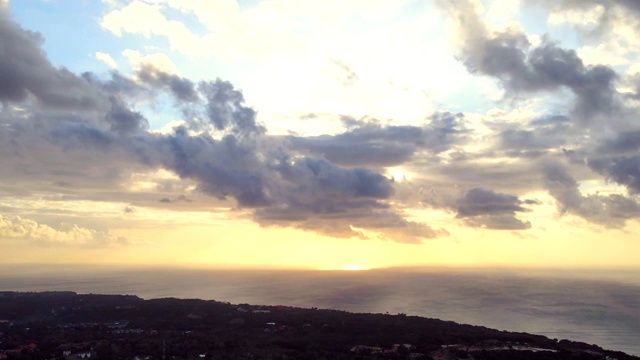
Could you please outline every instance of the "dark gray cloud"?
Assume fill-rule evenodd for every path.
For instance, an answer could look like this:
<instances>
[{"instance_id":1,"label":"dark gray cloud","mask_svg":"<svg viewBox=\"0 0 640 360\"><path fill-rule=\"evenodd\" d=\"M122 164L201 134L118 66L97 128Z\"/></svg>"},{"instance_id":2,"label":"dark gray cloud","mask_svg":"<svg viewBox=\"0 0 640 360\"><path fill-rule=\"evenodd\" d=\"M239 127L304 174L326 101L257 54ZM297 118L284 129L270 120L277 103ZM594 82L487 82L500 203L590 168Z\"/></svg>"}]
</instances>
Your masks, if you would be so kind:
<instances>
[{"instance_id":1,"label":"dark gray cloud","mask_svg":"<svg viewBox=\"0 0 640 360\"><path fill-rule=\"evenodd\" d=\"M305 152L322 156L341 165L352 166L365 166L369 165L382 166L391 166L401 164L409 160L416 151L416 147L411 144L385 143L380 143L376 144L372 141L351 144L340 141L345 139L349 136L342 136L338 135L339 139L327 134L315 137L295 137L291 139L293 146Z\"/></svg>"},{"instance_id":2,"label":"dark gray cloud","mask_svg":"<svg viewBox=\"0 0 640 360\"><path fill-rule=\"evenodd\" d=\"M195 136L189 136L185 128L178 128L175 134L161 139L161 147L167 156L161 159L163 166L174 171L182 177L198 180L200 190L219 198L230 196L238 200L240 205L249 207L264 206L268 205L270 201L266 192L265 173L264 175L265 166L261 162L255 148L242 143L233 135L228 135L218 141L207 135Z\"/></svg>"},{"instance_id":3,"label":"dark gray cloud","mask_svg":"<svg viewBox=\"0 0 640 360\"><path fill-rule=\"evenodd\" d=\"M556 162L549 162L543 166L544 185L549 192L556 200L559 208L561 212L574 214L590 222L602 225L607 227L620 228L624 226L627 220L640 217L640 204L635 198L627 197L617 194L607 195L593 194L584 196L580 191L578 182L571 176L563 165Z\"/></svg>"},{"instance_id":4,"label":"dark gray cloud","mask_svg":"<svg viewBox=\"0 0 640 360\"><path fill-rule=\"evenodd\" d=\"M139 79L155 87L164 87L170 90L177 100L184 102L197 102L199 99L194 83L187 79L174 74L169 74L158 69L148 64L144 64L136 73Z\"/></svg>"},{"instance_id":5,"label":"dark gray cloud","mask_svg":"<svg viewBox=\"0 0 640 360\"><path fill-rule=\"evenodd\" d=\"M165 197L160 199L159 202L167 204L170 203L187 202L191 202L191 200L187 198L187 197L183 195L180 195L172 199L167 197Z\"/></svg>"},{"instance_id":6,"label":"dark gray cloud","mask_svg":"<svg viewBox=\"0 0 640 360\"><path fill-rule=\"evenodd\" d=\"M106 122L110 125L110 130L124 134L139 132L148 128L148 122L144 116L140 113L132 110L118 98L111 96L110 98L111 104L111 108L107 113L105 117Z\"/></svg>"},{"instance_id":7,"label":"dark gray cloud","mask_svg":"<svg viewBox=\"0 0 640 360\"><path fill-rule=\"evenodd\" d=\"M633 89L631 93L625 94L628 99L636 100L636 101L640 100L640 73L634 73L626 78L627 84Z\"/></svg>"},{"instance_id":8,"label":"dark gray cloud","mask_svg":"<svg viewBox=\"0 0 640 360\"><path fill-rule=\"evenodd\" d=\"M112 135L97 127L90 124L82 123L72 123L50 130L47 136L50 141L63 149L98 149L104 151L108 150L113 144L116 141Z\"/></svg>"},{"instance_id":9,"label":"dark gray cloud","mask_svg":"<svg viewBox=\"0 0 640 360\"><path fill-rule=\"evenodd\" d=\"M640 149L640 129L635 131L621 132L614 137L616 138L604 140L597 148L595 152L597 154L619 155L632 154L638 152Z\"/></svg>"},{"instance_id":10,"label":"dark gray cloud","mask_svg":"<svg viewBox=\"0 0 640 360\"><path fill-rule=\"evenodd\" d=\"M456 205L457 217L464 219L466 224L475 227L483 227L493 229L504 229L508 230L527 229L532 225L527 221L523 221L516 218L516 213L529 211L524 205L531 205L537 203L535 200L521 200L515 196L496 192L480 188L473 188L465 193L463 197L458 200Z\"/></svg>"},{"instance_id":11,"label":"dark gray cloud","mask_svg":"<svg viewBox=\"0 0 640 360\"><path fill-rule=\"evenodd\" d=\"M483 74L497 78L508 92L514 94L554 90L566 88L572 91L576 98L574 106L574 115L581 121L587 121L598 115L610 115L618 106L614 85L617 75L611 68L604 66L585 66L574 50L561 49L557 44L545 38L540 46L532 47L524 33L510 28L502 32L491 33L475 12L473 5L469 0L460 1L440 0L438 2L458 25L461 33L460 59L470 72Z\"/></svg>"},{"instance_id":12,"label":"dark gray cloud","mask_svg":"<svg viewBox=\"0 0 640 360\"><path fill-rule=\"evenodd\" d=\"M182 177L196 180L201 191L219 198L234 198L241 208L254 209L253 219L264 226L288 226L336 237L368 237L355 228L362 228L392 240L418 244L423 239L446 235L447 231L434 229L424 224L408 221L399 213L391 208L386 202L394 194L393 181L366 168L342 168L325 159L293 156L280 146L270 153L256 147L261 137L240 137L230 134L218 140L207 135L197 136L188 135L185 128L177 128L175 134L156 139L170 157L164 159L163 166L174 171ZM228 125L233 129L235 125Z\"/></svg>"},{"instance_id":13,"label":"dark gray cloud","mask_svg":"<svg viewBox=\"0 0 640 360\"><path fill-rule=\"evenodd\" d=\"M214 81L201 82L199 86L199 90L206 99L206 112L209 119L217 130L230 130L239 135L263 133L266 131L264 127L256 122L256 111L253 109L244 105L244 97L242 93L234 88L231 83L218 79Z\"/></svg>"},{"instance_id":14,"label":"dark gray cloud","mask_svg":"<svg viewBox=\"0 0 640 360\"><path fill-rule=\"evenodd\" d=\"M468 131L464 124L464 116L460 113L455 114L446 112L432 114L424 126L405 126L384 125L375 120L358 120L344 116L343 121L348 128L345 132L335 135L325 135L305 137L290 136L288 139L294 148L304 153L323 157L337 164L348 166L390 166L399 165L410 160L416 152L425 151L435 154L445 151L463 140Z\"/></svg>"},{"instance_id":15,"label":"dark gray cloud","mask_svg":"<svg viewBox=\"0 0 640 360\"><path fill-rule=\"evenodd\" d=\"M522 206L523 202L518 199L518 197L506 194L498 193L488 190L480 188L475 188L466 192L463 198L459 199L457 211L459 216L464 217L491 214L523 212L527 210Z\"/></svg>"},{"instance_id":16,"label":"dark gray cloud","mask_svg":"<svg viewBox=\"0 0 640 360\"><path fill-rule=\"evenodd\" d=\"M24 191L60 192L65 194L83 190L94 191L100 188L117 188L127 173L140 167L122 146L127 141L111 131L106 124L92 122L88 119L78 119L74 116L60 116L56 113L43 112L33 109L27 117L22 110L17 112L4 108L0 122L0 152L11 155L0 157L0 164L2 168L2 181L14 183L15 187Z\"/></svg>"},{"instance_id":17,"label":"dark gray cloud","mask_svg":"<svg viewBox=\"0 0 640 360\"><path fill-rule=\"evenodd\" d=\"M588 159L588 166L598 173L602 174L607 178L621 185L626 186L629 191L634 194L640 193L640 155L634 155L636 156L624 157L602 158Z\"/></svg>"},{"instance_id":18,"label":"dark gray cloud","mask_svg":"<svg viewBox=\"0 0 640 360\"><path fill-rule=\"evenodd\" d=\"M505 155L515 158L534 159L539 158L550 153L571 145L581 140L582 135L578 132L568 118L563 116L548 116L534 119L525 124L493 124L491 125L498 134L498 142L495 149L503 151Z\"/></svg>"},{"instance_id":19,"label":"dark gray cloud","mask_svg":"<svg viewBox=\"0 0 640 360\"><path fill-rule=\"evenodd\" d=\"M103 110L110 105L108 100L101 91L91 86L85 79L77 76L64 68L55 68L49 61L41 48L42 38L40 34L24 30L11 19L7 7L0 7L0 70L0 102L19 102L31 97L35 98L39 104L49 107L68 110Z\"/></svg>"},{"instance_id":20,"label":"dark gray cloud","mask_svg":"<svg viewBox=\"0 0 640 360\"><path fill-rule=\"evenodd\" d=\"M110 71L108 79L103 79L91 72L85 72L81 75L84 80L90 83L90 85L101 90L106 93L124 98L128 98L145 97L149 96L149 90L142 83L134 81L132 78L124 76L124 75L116 71Z\"/></svg>"},{"instance_id":21,"label":"dark gray cloud","mask_svg":"<svg viewBox=\"0 0 640 360\"><path fill-rule=\"evenodd\" d=\"M300 229L319 233L334 237L358 237L364 239L371 238L371 234L365 234L362 230L375 233L374 238L389 239L393 241L411 244L418 244L424 240L449 235L448 231L444 229L435 229L425 224L406 220L401 214L394 211L387 205L379 202L367 201L333 204L324 207L320 204L314 204L313 209L294 207L287 207L276 209L259 209L256 213L256 219L262 226L290 226Z\"/></svg>"},{"instance_id":22,"label":"dark gray cloud","mask_svg":"<svg viewBox=\"0 0 640 360\"><path fill-rule=\"evenodd\" d=\"M640 193L640 131L636 130L622 131L606 137L589 147L580 148L578 152L569 154L573 161L581 161L587 165L593 171L603 176L608 180L626 187L630 193L635 194Z\"/></svg>"},{"instance_id":23,"label":"dark gray cloud","mask_svg":"<svg viewBox=\"0 0 640 360\"><path fill-rule=\"evenodd\" d=\"M531 223L528 221L521 220L511 215L480 215L472 217L463 217L465 225L472 227L499 230L525 230L531 228Z\"/></svg>"},{"instance_id":24,"label":"dark gray cloud","mask_svg":"<svg viewBox=\"0 0 640 360\"><path fill-rule=\"evenodd\" d=\"M478 154L461 154L457 157L446 162L437 162L421 159L412 162L413 167L417 169L426 169L424 176L439 187L447 187L459 193L459 188L467 189L477 187L489 187L516 193L525 192L539 186L539 178L530 174L538 172L536 162L528 158L518 157L514 161L504 162L486 160L504 156L504 154L496 152Z\"/></svg>"},{"instance_id":25,"label":"dark gray cloud","mask_svg":"<svg viewBox=\"0 0 640 360\"><path fill-rule=\"evenodd\" d=\"M534 129L506 129L499 134L501 144L504 149L524 151L540 151L544 154L544 150L560 148L568 142L565 136L565 131L569 126L558 126L556 127L538 127Z\"/></svg>"}]
</instances>

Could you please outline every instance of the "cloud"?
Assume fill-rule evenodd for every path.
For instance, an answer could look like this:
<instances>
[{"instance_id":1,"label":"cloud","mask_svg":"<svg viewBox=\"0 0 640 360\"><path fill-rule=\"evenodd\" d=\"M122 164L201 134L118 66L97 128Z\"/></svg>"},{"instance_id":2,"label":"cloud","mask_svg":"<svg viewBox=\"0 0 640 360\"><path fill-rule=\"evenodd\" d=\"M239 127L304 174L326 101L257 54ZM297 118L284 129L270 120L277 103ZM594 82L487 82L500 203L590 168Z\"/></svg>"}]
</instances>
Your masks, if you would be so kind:
<instances>
[{"instance_id":1,"label":"cloud","mask_svg":"<svg viewBox=\"0 0 640 360\"><path fill-rule=\"evenodd\" d=\"M155 88L160 87L168 88L178 101L187 102L194 102L198 101L198 95L194 84L189 80L174 74L170 74L156 68L147 64L140 67L140 68L136 73L139 79Z\"/></svg>"},{"instance_id":2,"label":"cloud","mask_svg":"<svg viewBox=\"0 0 640 360\"><path fill-rule=\"evenodd\" d=\"M262 126L255 120L255 111L245 106L243 97L230 83L219 81L200 84L199 89L204 89L207 100L204 104L205 113L217 132L224 134L219 140L205 134L196 136L187 134L187 128L177 128L174 135L158 138L173 157L162 164L182 177L198 180L198 189L218 198L233 197L241 207L254 208L254 219L264 226L290 226L333 236L350 237L363 235L352 228L362 228L381 234L390 239L401 239L405 242L420 242L420 239L444 235L444 231L435 230L424 224L406 221L398 212L390 208L386 201L394 194L393 181L364 167L343 168L326 159L294 155L280 139L268 136Z\"/></svg>"},{"instance_id":3,"label":"cloud","mask_svg":"<svg viewBox=\"0 0 640 360\"><path fill-rule=\"evenodd\" d=\"M57 109L74 110L103 110L109 106L109 101L100 91L90 85L82 78L75 75L64 68L55 68L48 60L40 47L43 40L40 34L25 30L13 22L7 9L0 7L0 56L3 60L0 64L0 102L19 102L32 97L41 105Z\"/></svg>"},{"instance_id":4,"label":"cloud","mask_svg":"<svg viewBox=\"0 0 640 360\"><path fill-rule=\"evenodd\" d=\"M515 94L557 90L561 88L570 89L575 96L574 114L578 121L587 122L597 115L610 115L619 105L616 101L614 82L618 76L615 71L606 66L585 66L574 50L560 48L557 44L545 38L539 46L533 47L521 29L517 27L511 27L499 32L489 30L488 26L481 20L471 1L449 1L441 0L437 1L457 26L459 33L460 59L470 72L495 77L508 92Z\"/></svg>"},{"instance_id":5,"label":"cloud","mask_svg":"<svg viewBox=\"0 0 640 360\"><path fill-rule=\"evenodd\" d=\"M159 200L159 202L163 203L167 203L186 202L192 202L186 196L182 195L179 196L173 199L167 198L166 197ZM130 211L128 212L133 212L131 211Z\"/></svg>"},{"instance_id":6,"label":"cloud","mask_svg":"<svg viewBox=\"0 0 640 360\"><path fill-rule=\"evenodd\" d=\"M497 134L497 142L495 146L495 150L502 150L507 156L515 158L521 157L528 159L538 158L547 154L555 152L577 140L582 136L576 132L574 127L569 118L565 116L542 116L544 117L535 118L524 124L520 122L513 124L501 124L495 125Z\"/></svg>"},{"instance_id":7,"label":"cloud","mask_svg":"<svg viewBox=\"0 0 640 360\"><path fill-rule=\"evenodd\" d=\"M111 130L124 134L146 130L148 126L148 122L144 116L140 113L132 110L118 98L114 96L110 96L111 108L105 117L106 122L111 125Z\"/></svg>"},{"instance_id":8,"label":"cloud","mask_svg":"<svg viewBox=\"0 0 640 360\"><path fill-rule=\"evenodd\" d=\"M435 154L445 151L463 141L467 130L464 123L464 115L460 113L441 112L432 114L424 126L399 125L384 125L375 119L362 121L347 117L342 118L348 128L345 132L335 135L325 135L302 137L293 136L287 137L294 148L304 153L323 157L338 164L348 166L393 166L402 164L410 160L416 152L425 151Z\"/></svg>"},{"instance_id":9,"label":"cloud","mask_svg":"<svg viewBox=\"0 0 640 360\"><path fill-rule=\"evenodd\" d=\"M108 94L124 98L130 98L135 99L142 96L144 98L148 97L151 91L142 83L124 75L116 70L114 70L109 73L109 78L107 79L102 78L91 72L82 73L81 76L85 81L89 82L91 86L96 88Z\"/></svg>"},{"instance_id":10,"label":"cloud","mask_svg":"<svg viewBox=\"0 0 640 360\"><path fill-rule=\"evenodd\" d=\"M427 225L406 220L384 201L394 194L393 181L366 168L342 168L324 159L291 156L284 147L278 146L269 152L261 151L256 146L265 140L262 133L247 133L244 127L223 122L224 126L240 133L238 137L232 132L218 141L206 135L190 137L184 129L178 128L175 134L160 139L163 148L168 149L172 156L170 161L163 164L166 168L171 169L182 177L197 180L199 190L219 198L233 197L242 208L254 209L253 218L262 226L288 226L337 237L367 237L353 228L361 228L392 240L414 243L418 243L423 239L446 235L446 231L433 229ZM240 115L240 124L247 121ZM239 120L232 115L229 120ZM254 129L252 124L247 128Z\"/></svg>"},{"instance_id":11,"label":"cloud","mask_svg":"<svg viewBox=\"0 0 640 360\"><path fill-rule=\"evenodd\" d=\"M580 192L577 181L568 173L565 167L556 162L550 162L545 164L543 169L544 179L544 184L548 191L556 200L560 211L564 213L570 213L581 217L590 222L613 228L622 228L627 220L640 217L640 203L635 199L616 194L608 195L604 195L594 194L585 196Z\"/></svg>"},{"instance_id":12,"label":"cloud","mask_svg":"<svg viewBox=\"0 0 640 360\"><path fill-rule=\"evenodd\" d=\"M640 131L623 129L619 132L607 136L598 142L588 147L582 148L577 154L571 154L573 158L577 158L585 163L591 170L620 185L624 185L631 194L638 194L640 190Z\"/></svg>"},{"instance_id":13,"label":"cloud","mask_svg":"<svg viewBox=\"0 0 640 360\"><path fill-rule=\"evenodd\" d=\"M56 229L47 225L41 224L29 219L25 219L18 216L9 217L0 214L0 238L11 239L24 239L43 246L80 246L87 247L102 246L125 245L129 244L128 238L116 235L108 231L101 231L80 227L76 225L68 225L61 229Z\"/></svg>"},{"instance_id":14,"label":"cloud","mask_svg":"<svg viewBox=\"0 0 640 360\"><path fill-rule=\"evenodd\" d=\"M524 203L515 196L498 193L480 188L475 188L466 192L464 196L458 203L458 215L462 217L474 216L488 214L513 213L527 211L522 205Z\"/></svg>"},{"instance_id":15,"label":"cloud","mask_svg":"<svg viewBox=\"0 0 640 360\"><path fill-rule=\"evenodd\" d=\"M115 9L105 15L101 22L102 27L116 35L121 36L125 33L139 33L149 37L152 35L163 35L169 38L172 48L177 49L194 49L198 39L185 25L177 21L166 19L161 12L162 6L155 4L151 4L137 0L132 2L120 9ZM144 22L139 20L144 18Z\"/></svg>"},{"instance_id":16,"label":"cloud","mask_svg":"<svg viewBox=\"0 0 640 360\"><path fill-rule=\"evenodd\" d=\"M108 54L103 52L96 52L95 55L96 59L97 59L103 62L111 68L116 70L118 66L116 62L111 55Z\"/></svg>"},{"instance_id":17,"label":"cloud","mask_svg":"<svg viewBox=\"0 0 640 360\"><path fill-rule=\"evenodd\" d=\"M149 67L157 71L170 75L174 75L178 74L178 69L171 59L165 53L155 53L144 55L137 51L129 49L125 49L122 53L131 63L136 72L145 67Z\"/></svg>"},{"instance_id":18,"label":"cloud","mask_svg":"<svg viewBox=\"0 0 640 360\"><path fill-rule=\"evenodd\" d=\"M422 223L407 220L405 215L389 203L394 193L394 182L376 171L360 166L345 168L323 157L294 151L281 137L271 136L257 119L257 112L245 103L244 95L230 83L219 79L196 84L150 62L140 61L131 79L115 71L104 79L90 73L77 76L66 70L53 67L43 53L34 35L23 30L6 16L1 26L10 30L0 35L6 46L1 49L13 54L14 47L20 63L36 64L47 76L34 76L30 73L18 73L12 83L24 89L22 94L9 87L0 97L24 107L7 109L0 114L0 146L4 152L15 156L0 158L0 165L4 165L3 179L13 181L26 189L62 193L70 197L87 198L116 194L133 197L135 192L127 190L132 172L168 169L185 182L195 185L196 192L207 195L238 209L263 226L293 227L341 237L372 237L412 243L448 234ZM188 107L191 117L169 132L150 132L147 117L132 107L132 103L142 103L161 93L173 93L177 109ZM454 140L461 115L443 114L433 117L423 136L423 146L437 152ZM400 142L405 129L383 129L375 125L357 136L365 143L366 132L380 133L379 139ZM66 236L76 236L78 243L90 243L89 238L113 242L109 235L73 227ZM177 190L170 194L159 193L147 205L160 207L176 201L187 207L186 197L180 198ZM32 229L19 234L41 241L48 241L44 233L60 238L62 232L31 224ZM2 62L0 76L10 77L11 63ZM22 220L10 219L12 225L26 223ZM27 99L31 94L39 101L33 104ZM388 130L399 134L384 135Z\"/></svg>"},{"instance_id":19,"label":"cloud","mask_svg":"<svg viewBox=\"0 0 640 360\"><path fill-rule=\"evenodd\" d=\"M215 81L203 82L199 85L199 90L204 96L206 100L206 110L208 118L214 126L216 130L222 130L228 128L233 132L240 135L261 133L265 133L265 128L256 122L256 112L251 108L244 105L244 95L239 91L235 90L233 86L228 82L219 79Z\"/></svg>"},{"instance_id":20,"label":"cloud","mask_svg":"<svg viewBox=\"0 0 640 360\"><path fill-rule=\"evenodd\" d=\"M640 4L636 1L630 0L527 0L529 3L540 4L544 5L552 10L551 19L555 22L565 21L576 24L576 29L593 36L601 36L608 32L618 30L616 27L620 27L620 22L625 22L638 30L638 20L640 20Z\"/></svg>"},{"instance_id":21,"label":"cloud","mask_svg":"<svg viewBox=\"0 0 640 360\"><path fill-rule=\"evenodd\" d=\"M188 102L190 103L198 101L198 95L193 82L178 75L177 69L175 65L167 55L160 53L145 55L133 50L128 49L123 51L123 55L129 59L133 65L134 77L138 82L140 86L145 85L149 86L151 92L163 91L169 89L176 99L181 102Z\"/></svg>"},{"instance_id":22,"label":"cloud","mask_svg":"<svg viewBox=\"0 0 640 360\"><path fill-rule=\"evenodd\" d=\"M257 222L264 226L290 226L300 229L339 238L358 237L362 239L373 238L411 244L420 244L424 240L447 236L449 232L444 229L435 229L423 223L408 220L382 203L369 201L362 201L358 203L353 202L343 203L315 203L312 208L299 206L277 209L259 209L255 214Z\"/></svg>"},{"instance_id":23,"label":"cloud","mask_svg":"<svg viewBox=\"0 0 640 360\"><path fill-rule=\"evenodd\" d=\"M598 44L596 47L588 46L584 46L576 50L577 54L583 61L587 65L599 65L599 64L611 66L617 66L629 64L630 62L628 55L632 51L628 47L621 44L617 41L611 41Z\"/></svg>"},{"instance_id":24,"label":"cloud","mask_svg":"<svg viewBox=\"0 0 640 360\"><path fill-rule=\"evenodd\" d=\"M243 93L230 82L219 79L196 82L182 76L167 56L127 50L122 54L132 62L132 73L124 74L115 70L104 76L91 73L77 75L52 65L40 48L40 36L24 30L4 16L0 36L5 52L16 55L16 63L0 62L0 76L12 83L0 82L0 100L6 105L0 113L0 152L11 155L1 158L3 188L15 194L55 193L78 199L119 199L118 217L126 205L182 211L188 209L232 209L229 216L251 219L262 226L290 227L336 237L382 238L411 244L449 234L446 230L413 219L411 210L421 205L452 214L462 223L477 228L519 230L531 228L526 212L536 210L536 202L523 194L544 189L555 198L560 212L573 214L595 223L619 228L638 216L640 137L634 124L637 113L632 97L625 99L614 89L621 77L611 67L586 65L576 52L546 38L533 45L520 27L512 25L496 32L481 19L473 1L442 1L438 3L458 25L459 58L470 72L495 78L510 97L522 97L529 107L520 113L480 114L427 110L420 122L395 118L383 121L368 117L343 116L340 131L312 136L271 135L257 110L247 104ZM103 20L103 26L116 34L137 33L169 37L173 46L182 48L213 41L167 19L171 10L204 6L174 1L133 1L113 9ZM333 62L330 70L351 90L368 83L367 68L351 67L352 58ZM149 131L149 121L155 124L151 106L171 95L175 120L162 131ZM581 193L580 182L609 180L626 186L631 195ZM542 110L533 95L559 95L571 92L576 100L568 105L554 98L552 110ZM398 182L384 175L390 166L417 176ZM150 15L150 23L136 24L124 21L142 14ZM195 14L209 25L218 27L206 17L221 14ZM556 159L559 155L570 161L570 167ZM161 178L159 172L172 173L171 179ZM225 10L235 15L239 10L233 7ZM233 19L219 27L235 24Z\"/></svg>"},{"instance_id":25,"label":"cloud","mask_svg":"<svg viewBox=\"0 0 640 360\"><path fill-rule=\"evenodd\" d=\"M495 145L478 158L504 156L519 159L538 159L527 167L521 162L515 163L527 174L542 168L544 188L555 198L562 213L570 213L593 223L616 228L624 227L628 219L638 218L638 202L634 195L640 191L640 140L635 123L638 110L615 89L621 78L611 67L600 65L586 65L574 50L561 48L557 43L544 36L537 45L532 45L520 26L512 25L497 31L482 20L475 1L437 1L454 23L458 34L459 59L470 72L496 78L509 96L558 93L563 89L571 91L575 98L572 108L567 115L549 116L523 124L503 122L491 124L498 137ZM578 1L569 0L556 2L531 0L568 15L581 14L570 19L584 21L581 30L590 36L606 36L612 47L633 41L622 36L622 22L634 28L634 34L640 27L640 6L638 2L596 0ZM631 197L620 194L582 194L577 178L581 180L609 180L627 187ZM474 218L474 225L494 225L493 221L504 220L506 227L519 224L511 217L495 217L489 221L484 214ZM473 171L470 166L456 165L462 168L442 168L450 176ZM573 163L571 167L563 166L554 158L554 154L562 154ZM481 177L477 175L472 179L484 184L496 173ZM476 165L480 175L490 166ZM514 174L507 174L508 178L515 179ZM502 206L517 206L506 202ZM470 210L463 208L462 214ZM628 98L635 97L631 92Z\"/></svg>"},{"instance_id":26,"label":"cloud","mask_svg":"<svg viewBox=\"0 0 640 360\"><path fill-rule=\"evenodd\" d=\"M457 217L464 219L467 225L475 227L482 227L492 229L505 229L509 230L522 229L527 229L531 227L530 222L520 220L515 217L516 213L529 211L523 206L537 203L532 200L521 200L514 196L480 188L473 188L466 192L464 196L458 200L456 205Z\"/></svg>"},{"instance_id":27,"label":"cloud","mask_svg":"<svg viewBox=\"0 0 640 360\"><path fill-rule=\"evenodd\" d=\"M524 221L510 215L479 215L472 217L465 217L464 222L467 226L479 228L483 228L497 230L525 230L531 228L531 223L528 221Z\"/></svg>"},{"instance_id":28,"label":"cloud","mask_svg":"<svg viewBox=\"0 0 640 360\"><path fill-rule=\"evenodd\" d=\"M631 193L636 194L640 193L640 155L634 155L636 156L624 157L602 158L597 158L589 159L588 162L589 167L599 173L605 175L608 179L612 180L621 185L626 186Z\"/></svg>"},{"instance_id":29,"label":"cloud","mask_svg":"<svg viewBox=\"0 0 640 360\"><path fill-rule=\"evenodd\" d=\"M596 150L596 154L610 154L608 155L632 154L640 150L640 129L635 131L629 131L616 134L615 138L606 140L601 143Z\"/></svg>"}]
</instances>

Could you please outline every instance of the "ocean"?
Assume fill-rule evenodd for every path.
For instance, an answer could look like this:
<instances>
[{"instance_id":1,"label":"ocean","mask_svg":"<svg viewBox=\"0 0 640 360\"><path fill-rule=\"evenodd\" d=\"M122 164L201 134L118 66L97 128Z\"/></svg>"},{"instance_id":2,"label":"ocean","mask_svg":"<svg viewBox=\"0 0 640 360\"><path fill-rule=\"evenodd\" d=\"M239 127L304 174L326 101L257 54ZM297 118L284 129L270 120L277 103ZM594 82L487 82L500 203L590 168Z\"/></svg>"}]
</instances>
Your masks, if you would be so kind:
<instances>
[{"instance_id":1,"label":"ocean","mask_svg":"<svg viewBox=\"0 0 640 360\"><path fill-rule=\"evenodd\" d=\"M464 323L511 331L520 331L544 335L553 338L580 341L640 356L640 271L586 271L487 269L412 268L359 271L254 270L211 270L156 268L117 269L104 267L32 266L6 266L0 266L0 291L37 291L68 290L80 293L131 294L147 299L167 297L208 299L225 302L339 309L348 311L415 315Z\"/></svg>"}]
</instances>

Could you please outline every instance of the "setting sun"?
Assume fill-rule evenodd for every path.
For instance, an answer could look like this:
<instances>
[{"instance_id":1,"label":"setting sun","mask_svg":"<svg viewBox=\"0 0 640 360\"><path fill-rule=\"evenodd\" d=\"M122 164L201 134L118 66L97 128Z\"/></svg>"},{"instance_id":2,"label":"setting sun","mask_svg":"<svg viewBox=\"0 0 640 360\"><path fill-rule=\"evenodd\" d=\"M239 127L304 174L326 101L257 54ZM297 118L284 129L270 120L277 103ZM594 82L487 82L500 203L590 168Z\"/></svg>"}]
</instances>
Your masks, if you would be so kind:
<instances>
[{"instance_id":1,"label":"setting sun","mask_svg":"<svg viewBox=\"0 0 640 360\"><path fill-rule=\"evenodd\" d=\"M395 181L399 181L410 180L412 176L411 175L410 173L405 170L401 168L390 168L389 172L391 176Z\"/></svg>"}]
</instances>

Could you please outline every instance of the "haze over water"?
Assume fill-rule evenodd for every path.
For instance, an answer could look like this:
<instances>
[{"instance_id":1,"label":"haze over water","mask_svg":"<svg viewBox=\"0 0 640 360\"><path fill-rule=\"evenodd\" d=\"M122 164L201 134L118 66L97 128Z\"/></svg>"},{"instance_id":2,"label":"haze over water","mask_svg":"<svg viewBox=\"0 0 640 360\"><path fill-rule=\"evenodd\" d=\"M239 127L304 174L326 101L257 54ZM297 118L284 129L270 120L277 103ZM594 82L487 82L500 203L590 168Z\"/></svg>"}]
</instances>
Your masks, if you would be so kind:
<instances>
[{"instance_id":1,"label":"haze over water","mask_svg":"<svg viewBox=\"0 0 640 360\"><path fill-rule=\"evenodd\" d=\"M31 291L69 290L83 293L134 294L146 299L167 297L208 299L226 302L340 309L348 311L415 315L478 325L504 330L529 332L559 339L567 339L597 344L604 348L640 355L640 271L551 271L444 269L395 269L360 271L221 270L151 269L118 269L75 267L49 267L5 266L0 269L0 291Z\"/></svg>"}]
</instances>

